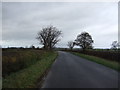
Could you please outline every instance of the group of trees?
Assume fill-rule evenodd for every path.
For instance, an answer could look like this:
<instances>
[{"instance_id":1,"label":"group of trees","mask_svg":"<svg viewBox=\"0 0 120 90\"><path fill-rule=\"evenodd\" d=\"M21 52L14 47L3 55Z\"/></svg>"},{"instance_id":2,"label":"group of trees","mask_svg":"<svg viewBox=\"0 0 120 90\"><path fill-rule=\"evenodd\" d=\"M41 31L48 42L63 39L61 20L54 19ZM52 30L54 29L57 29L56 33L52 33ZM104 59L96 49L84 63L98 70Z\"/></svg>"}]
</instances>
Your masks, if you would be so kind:
<instances>
[{"instance_id":1,"label":"group of trees","mask_svg":"<svg viewBox=\"0 0 120 90\"><path fill-rule=\"evenodd\" d=\"M38 32L36 39L38 39L41 45L42 43L43 47L43 48L49 50L54 48L55 44L56 44L60 41L60 37L62 33L62 32L55 27L53 26L47 26L49 27L42 28L42 30ZM68 45L71 50L75 45L79 46L84 50L88 48L92 48L92 45L93 41L91 35L88 35L90 34L86 32L82 32L82 33L78 35L74 42L70 41L69 41L67 45Z\"/></svg>"},{"instance_id":2,"label":"group of trees","mask_svg":"<svg viewBox=\"0 0 120 90\"><path fill-rule=\"evenodd\" d=\"M73 41L69 41L67 45L68 45L70 49L74 49L73 48L75 45L80 46L83 50L90 49L92 48L92 44L93 42L92 38L90 34L86 32L82 32L82 33L78 35L76 39Z\"/></svg>"},{"instance_id":3,"label":"group of trees","mask_svg":"<svg viewBox=\"0 0 120 90\"><path fill-rule=\"evenodd\" d=\"M48 26L43 28L42 29L42 30L38 32L36 39L38 39L40 43L41 44L42 44L44 49L49 50L53 49L58 42L60 41L60 37L62 33L62 32L55 27L53 26ZM91 35L87 32L83 32L77 36L77 38L73 41L68 41L67 46L72 50L75 45L78 46L80 46L82 50L91 49L94 47L92 45L94 41L93 40ZM120 45L120 43L119 43L116 41L115 40L112 44L111 43L112 49L116 50ZM32 48L34 48L33 46Z\"/></svg>"}]
</instances>

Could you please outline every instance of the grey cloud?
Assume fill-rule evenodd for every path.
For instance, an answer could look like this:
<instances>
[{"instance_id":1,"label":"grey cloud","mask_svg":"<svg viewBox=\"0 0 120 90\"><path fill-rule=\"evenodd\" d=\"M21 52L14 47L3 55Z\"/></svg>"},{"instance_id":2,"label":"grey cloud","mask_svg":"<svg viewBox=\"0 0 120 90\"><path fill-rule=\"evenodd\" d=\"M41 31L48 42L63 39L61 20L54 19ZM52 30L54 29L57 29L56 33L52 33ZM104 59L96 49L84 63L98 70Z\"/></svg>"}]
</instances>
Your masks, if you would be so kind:
<instances>
[{"instance_id":1,"label":"grey cloud","mask_svg":"<svg viewBox=\"0 0 120 90\"><path fill-rule=\"evenodd\" d=\"M32 43L33 43L34 40L38 31L43 27L51 24L55 26L63 32L63 39L62 37L61 42L58 43L58 46L66 46L67 42L67 41L76 39L76 36L82 32L83 31L88 31L92 36L95 40L95 42L94 46L97 47L103 46L105 47L109 47L109 43L116 39L117 35L117 28L115 28L117 25L117 18L118 20L117 13L118 15L117 8L117 3L91 3L64 3L55 3L49 2L45 3L39 2L41 3L25 3L27 2L20 3L16 2L18 3L3 3L3 39L4 43L6 41L5 45L8 45L13 39L16 43L18 40L18 42L23 40L23 45L31 44L27 42L27 40ZM109 39L110 40L105 43L102 42L106 41L102 39ZM8 43L6 42L9 41Z\"/></svg>"}]
</instances>

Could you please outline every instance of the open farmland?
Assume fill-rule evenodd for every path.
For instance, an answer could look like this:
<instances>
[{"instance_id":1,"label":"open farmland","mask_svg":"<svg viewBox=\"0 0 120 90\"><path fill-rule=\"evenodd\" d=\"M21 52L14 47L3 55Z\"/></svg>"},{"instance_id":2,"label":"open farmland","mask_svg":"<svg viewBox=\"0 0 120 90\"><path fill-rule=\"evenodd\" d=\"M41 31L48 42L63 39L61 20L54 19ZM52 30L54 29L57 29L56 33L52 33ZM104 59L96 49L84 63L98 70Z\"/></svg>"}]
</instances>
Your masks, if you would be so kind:
<instances>
[{"instance_id":1,"label":"open farmland","mask_svg":"<svg viewBox=\"0 0 120 90\"><path fill-rule=\"evenodd\" d=\"M37 81L45 72L51 65L55 59L57 55L57 53L53 51L36 50L30 49L26 50L28 49L21 50L21 49L16 50L18 49L9 49L7 50L3 50L2 55L3 56L2 61L3 69L2 67L3 75L2 73L3 77L3 88L16 88L21 87L19 88L25 87L23 88L28 87L33 87L37 86L35 84Z\"/></svg>"},{"instance_id":2,"label":"open farmland","mask_svg":"<svg viewBox=\"0 0 120 90\"><path fill-rule=\"evenodd\" d=\"M9 75L10 73L15 72L21 69L28 67L28 66L33 64L37 61L40 60L45 53L45 51L39 50L15 50L9 49L11 50L6 50L2 52L2 59L3 59L2 63L3 67L2 66L3 72L3 76Z\"/></svg>"},{"instance_id":3,"label":"open farmland","mask_svg":"<svg viewBox=\"0 0 120 90\"><path fill-rule=\"evenodd\" d=\"M120 58L120 54L119 50L113 51L115 50L108 50L104 49L100 50L100 49L97 50L93 49L89 49L84 51L77 49L76 50L74 49L75 50L64 49L61 51L75 52L88 55L99 57L107 60L119 62L118 58Z\"/></svg>"}]
</instances>

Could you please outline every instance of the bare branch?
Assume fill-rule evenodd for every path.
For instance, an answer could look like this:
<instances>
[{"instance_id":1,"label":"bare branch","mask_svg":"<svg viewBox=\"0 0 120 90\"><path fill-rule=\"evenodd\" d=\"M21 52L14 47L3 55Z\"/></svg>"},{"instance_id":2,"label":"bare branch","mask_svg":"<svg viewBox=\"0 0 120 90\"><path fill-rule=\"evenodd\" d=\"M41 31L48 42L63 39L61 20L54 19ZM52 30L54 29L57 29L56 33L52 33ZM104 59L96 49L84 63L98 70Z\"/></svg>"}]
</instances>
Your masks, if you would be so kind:
<instances>
[{"instance_id":1,"label":"bare branch","mask_svg":"<svg viewBox=\"0 0 120 90\"><path fill-rule=\"evenodd\" d=\"M73 41L69 41L67 45L71 50L73 49L74 45L75 45Z\"/></svg>"},{"instance_id":2,"label":"bare branch","mask_svg":"<svg viewBox=\"0 0 120 90\"><path fill-rule=\"evenodd\" d=\"M43 46L44 44L44 48L47 49L52 49L55 45L56 44L61 40L59 38L62 33L62 32L57 29L58 28L51 26L50 26L43 28L39 33L38 31L38 35L36 39L38 39Z\"/></svg>"}]
</instances>

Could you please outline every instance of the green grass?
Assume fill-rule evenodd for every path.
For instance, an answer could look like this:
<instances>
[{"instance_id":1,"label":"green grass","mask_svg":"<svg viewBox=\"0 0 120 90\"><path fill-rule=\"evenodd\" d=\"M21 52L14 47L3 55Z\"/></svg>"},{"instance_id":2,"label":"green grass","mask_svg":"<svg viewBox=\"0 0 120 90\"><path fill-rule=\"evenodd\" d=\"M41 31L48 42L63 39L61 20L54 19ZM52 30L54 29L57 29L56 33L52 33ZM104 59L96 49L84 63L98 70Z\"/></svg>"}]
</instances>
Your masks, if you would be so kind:
<instances>
[{"instance_id":1,"label":"green grass","mask_svg":"<svg viewBox=\"0 0 120 90\"><path fill-rule=\"evenodd\" d=\"M105 66L109 67L118 71L120 71L120 64L119 66L118 62L108 60L101 58L93 56L83 54L74 52L71 52L74 54L81 57L91 61L93 61L99 64L101 64Z\"/></svg>"},{"instance_id":2,"label":"green grass","mask_svg":"<svg viewBox=\"0 0 120 90\"><path fill-rule=\"evenodd\" d=\"M54 61L57 56L57 52L46 52L46 53L42 59L38 61L34 64L29 67L19 71L8 76L4 78L3 79L3 88L35 88L36 86L37 81L43 74L51 65Z\"/></svg>"}]
</instances>

